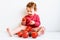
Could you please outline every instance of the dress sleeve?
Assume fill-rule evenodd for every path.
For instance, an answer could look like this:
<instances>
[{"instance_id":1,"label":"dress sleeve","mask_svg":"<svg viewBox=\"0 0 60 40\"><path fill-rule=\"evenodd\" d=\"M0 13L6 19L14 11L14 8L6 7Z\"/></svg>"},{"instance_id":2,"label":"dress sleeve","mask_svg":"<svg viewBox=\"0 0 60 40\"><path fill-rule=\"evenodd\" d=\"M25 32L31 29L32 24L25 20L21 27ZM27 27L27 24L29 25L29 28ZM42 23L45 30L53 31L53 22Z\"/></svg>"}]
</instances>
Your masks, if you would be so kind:
<instances>
[{"instance_id":1,"label":"dress sleeve","mask_svg":"<svg viewBox=\"0 0 60 40\"><path fill-rule=\"evenodd\" d=\"M36 27L40 26L41 22L40 23L40 18L37 14L36 19L34 26L38 26Z\"/></svg>"}]
</instances>

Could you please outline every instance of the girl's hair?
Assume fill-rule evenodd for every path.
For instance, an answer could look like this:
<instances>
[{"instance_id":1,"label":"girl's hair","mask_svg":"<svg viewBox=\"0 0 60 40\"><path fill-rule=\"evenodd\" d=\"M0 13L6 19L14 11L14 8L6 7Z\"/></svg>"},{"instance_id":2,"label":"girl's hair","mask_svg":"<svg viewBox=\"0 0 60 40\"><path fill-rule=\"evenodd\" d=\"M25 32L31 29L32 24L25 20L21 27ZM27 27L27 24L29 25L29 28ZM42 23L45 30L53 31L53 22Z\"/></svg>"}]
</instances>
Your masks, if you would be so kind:
<instances>
[{"instance_id":1,"label":"girl's hair","mask_svg":"<svg viewBox=\"0 0 60 40\"><path fill-rule=\"evenodd\" d=\"M25 6L31 8L33 7L35 12L36 10L37 12L36 3L32 2L31 2L30 2Z\"/></svg>"}]
</instances>

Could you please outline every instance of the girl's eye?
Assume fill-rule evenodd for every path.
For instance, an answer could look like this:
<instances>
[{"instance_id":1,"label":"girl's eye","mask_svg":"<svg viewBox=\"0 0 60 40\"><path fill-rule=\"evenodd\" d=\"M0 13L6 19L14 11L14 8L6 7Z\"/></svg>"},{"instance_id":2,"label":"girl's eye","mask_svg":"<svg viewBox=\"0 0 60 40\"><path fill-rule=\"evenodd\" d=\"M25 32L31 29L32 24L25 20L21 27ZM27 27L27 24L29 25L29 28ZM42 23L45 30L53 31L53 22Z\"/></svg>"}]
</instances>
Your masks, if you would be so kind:
<instances>
[{"instance_id":1,"label":"girl's eye","mask_svg":"<svg viewBox=\"0 0 60 40\"><path fill-rule=\"evenodd\" d=\"M27 12L29 12L28 10Z\"/></svg>"},{"instance_id":2,"label":"girl's eye","mask_svg":"<svg viewBox=\"0 0 60 40\"><path fill-rule=\"evenodd\" d=\"M29 12L33 12L31 11L26 11Z\"/></svg>"}]
</instances>

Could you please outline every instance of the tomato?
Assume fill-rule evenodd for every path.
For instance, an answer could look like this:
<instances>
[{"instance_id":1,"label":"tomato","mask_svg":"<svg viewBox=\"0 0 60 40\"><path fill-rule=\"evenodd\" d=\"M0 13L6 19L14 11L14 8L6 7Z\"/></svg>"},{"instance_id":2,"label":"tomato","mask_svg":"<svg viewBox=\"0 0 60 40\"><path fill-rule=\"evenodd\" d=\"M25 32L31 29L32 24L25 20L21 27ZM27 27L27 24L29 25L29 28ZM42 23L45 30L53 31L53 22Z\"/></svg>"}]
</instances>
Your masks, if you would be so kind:
<instances>
[{"instance_id":1,"label":"tomato","mask_svg":"<svg viewBox=\"0 0 60 40\"><path fill-rule=\"evenodd\" d=\"M25 30L24 29L22 36L24 38L28 38L29 35L27 31Z\"/></svg>"},{"instance_id":2,"label":"tomato","mask_svg":"<svg viewBox=\"0 0 60 40\"><path fill-rule=\"evenodd\" d=\"M23 32L22 34L22 32L18 32L17 35L20 37L22 37Z\"/></svg>"},{"instance_id":3,"label":"tomato","mask_svg":"<svg viewBox=\"0 0 60 40\"><path fill-rule=\"evenodd\" d=\"M28 26L27 25L26 31L28 31L28 32L32 30L32 27Z\"/></svg>"},{"instance_id":4,"label":"tomato","mask_svg":"<svg viewBox=\"0 0 60 40\"><path fill-rule=\"evenodd\" d=\"M38 35L38 33L34 31L31 33L32 38L36 38Z\"/></svg>"},{"instance_id":5,"label":"tomato","mask_svg":"<svg viewBox=\"0 0 60 40\"><path fill-rule=\"evenodd\" d=\"M26 18L23 18L22 21L26 21Z\"/></svg>"}]
</instances>

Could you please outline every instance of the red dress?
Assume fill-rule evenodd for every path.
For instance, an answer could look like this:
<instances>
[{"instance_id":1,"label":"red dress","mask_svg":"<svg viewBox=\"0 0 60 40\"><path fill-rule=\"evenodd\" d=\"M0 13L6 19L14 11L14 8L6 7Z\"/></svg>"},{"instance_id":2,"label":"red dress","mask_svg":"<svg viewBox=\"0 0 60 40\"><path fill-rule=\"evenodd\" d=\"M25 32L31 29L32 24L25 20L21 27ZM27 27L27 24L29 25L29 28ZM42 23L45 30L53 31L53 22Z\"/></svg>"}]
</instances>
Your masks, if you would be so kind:
<instances>
[{"instance_id":1,"label":"red dress","mask_svg":"<svg viewBox=\"0 0 60 40\"><path fill-rule=\"evenodd\" d=\"M32 28L39 27L41 23L40 20L39 16L36 14L32 15L34 16L27 15L23 18L26 18L26 24L24 25L28 26L31 26ZM30 25L30 21L32 20L36 22L35 23L34 25Z\"/></svg>"}]
</instances>

